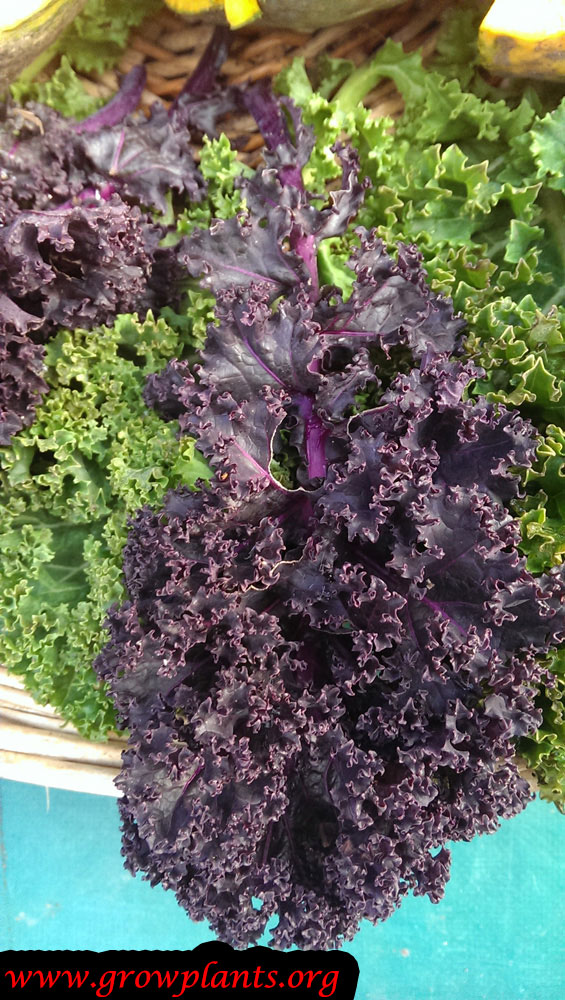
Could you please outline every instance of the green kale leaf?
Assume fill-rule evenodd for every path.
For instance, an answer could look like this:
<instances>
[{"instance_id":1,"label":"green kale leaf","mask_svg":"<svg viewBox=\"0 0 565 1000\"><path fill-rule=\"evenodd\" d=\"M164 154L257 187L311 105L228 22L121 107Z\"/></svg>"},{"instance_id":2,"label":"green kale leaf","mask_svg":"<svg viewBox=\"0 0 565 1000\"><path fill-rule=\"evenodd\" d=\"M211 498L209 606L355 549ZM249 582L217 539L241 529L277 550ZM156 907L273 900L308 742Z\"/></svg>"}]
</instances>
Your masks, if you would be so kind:
<instances>
[{"instance_id":1,"label":"green kale leaf","mask_svg":"<svg viewBox=\"0 0 565 1000\"><path fill-rule=\"evenodd\" d=\"M182 483L191 487L208 478L208 467L188 437L177 440L175 422L165 424L141 399L146 376L161 369L169 357L186 355L193 343L189 319L175 327L149 313L144 321L129 315L118 316L113 327L89 331L61 331L47 346L45 378L51 389L32 426L16 435L11 446L0 453L0 483L4 512L0 538L0 661L23 678L29 691L39 702L49 702L84 734L93 738L103 738L114 723L112 708L92 670L92 661L108 639L103 624L109 606L124 599L121 566L129 516L139 507L158 504L167 490Z\"/></svg>"}]
</instances>

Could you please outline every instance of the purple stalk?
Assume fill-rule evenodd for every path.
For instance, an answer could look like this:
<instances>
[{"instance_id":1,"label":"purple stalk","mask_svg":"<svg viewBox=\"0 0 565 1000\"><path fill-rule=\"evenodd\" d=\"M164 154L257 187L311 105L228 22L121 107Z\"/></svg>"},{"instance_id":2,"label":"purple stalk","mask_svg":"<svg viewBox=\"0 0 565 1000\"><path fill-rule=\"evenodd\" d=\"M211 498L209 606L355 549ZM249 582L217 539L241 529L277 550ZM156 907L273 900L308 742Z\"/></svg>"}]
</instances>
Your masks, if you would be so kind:
<instances>
[{"instance_id":1,"label":"purple stalk","mask_svg":"<svg viewBox=\"0 0 565 1000\"><path fill-rule=\"evenodd\" d=\"M263 81L246 90L242 96L243 103L251 115L255 118L268 149L273 153L281 146L292 146L287 124L282 108L273 93L270 84ZM296 188L300 191L304 191L301 169L297 164L283 164L278 173L282 185Z\"/></svg>"},{"instance_id":2,"label":"purple stalk","mask_svg":"<svg viewBox=\"0 0 565 1000\"><path fill-rule=\"evenodd\" d=\"M146 80L146 70L141 64L132 68L123 79L118 93L102 108L76 125L74 130L78 133L86 132L93 133L120 123L125 117L136 109L140 101Z\"/></svg>"},{"instance_id":3,"label":"purple stalk","mask_svg":"<svg viewBox=\"0 0 565 1000\"><path fill-rule=\"evenodd\" d=\"M242 99L245 107L255 119L269 151L273 152L293 150L293 144L284 112L279 102L274 95L269 84L263 81L243 92ZM298 231L290 232L290 241L292 249L301 256L305 263L312 283L311 298L316 299L319 293L316 238L312 234L304 236ZM284 186L292 187L304 193L301 165L297 162L283 163L278 171L279 182ZM281 153L281 160L285 159Z\"/></svg>"},{"instance_id":4,"label":"purple stalk","mask_svg":"<svg viewBox=\"0 0 565 1000\"><path fill-rule=\"evenodd\" d=\"M306 447L309 477L313 479L326 477L326 470L325 442L329 432L317 416L313 415L306 423Z\"/></svg>"},{"instance_id":5,"label":"purple stalk","mask_svg":"<svg viewBox=\"0 0 565 1000\"><path fill-rule=\"evenodd\" d=\"M270 83L266 81L262 81L248 88L243 95L243 101L250 114L255 118L268 149L274 153L280 146L289 146L291 141L286 120L279 102L273 94ZM282 164L282 170L292 170L292 165ZM301 175L298 184L293 184L303 190ZM292 184L291 179L286 179L283 183Z\"/></svg>"},{"instance_id":6,"label":"purple stalk","mask_svg":"<svg viewBox=\"0 0 565 1000\"><path fill-rule=\"evenodd\" d=\"M169 117L175 116L180 110L185 97L205 97L210 95L216 86L218 73L227 56L231 34L230 30L225 26L217 26L214 31L211 38L194 71L188 79L174 101L169 110Z\"/></svg>"},{"instance_id":7,"label":"purple stalk","mask_svg":"<svg viewBox=\"0 0 565 1000\"><path fill-rule=\"evenodd\" d=\"M125 139L125 129L122 129L119 137L115 152L114 153L111 166L109 172L111 175L116 174L119 168L119 162L122 150L124 145Z\"/></svg>"},{"instance_id":8,"label":"purple stalk","mask_svg":"<svg viewBox=\"0 0 565 1000\"><path fill-rule=\"evenodd\" d=\"M333 762L332 758L329 759L328 764L324 773L323 778L325 788L328 798L331 803L332 800L331 793L330 791L328 778L329 772Z\"/></svg>"},{"instance_id":9,"label":"purple stalk","mask_svg":"<svg viewBox=\"0 0 565 1000\"><path fill-rule=\"evenodd\" d=\"M451 616L436 602L424 596L421 601L455 626L461 634L466 635L468 631L462 627L456 619Z\"/></svg>"},{"instance_id":10,"label":"purple stalk","mask_svg":"<svg viewBox=\"0 0 565 1000\"><path fill-rule=\"evenodd\" d=\"M181 798L183 794L184 795L188 788L196 778L204 769L204 765L202 763L186 782L181 793Z\"/></svg>"},{"instance_id":11,"label":"purple stalk","mask_svg":"<svg viewBox=\"0 0 565 1000\"><path fill-rule=\"evenodd\" d=\"M325 442L329 432L320 419L313 411L312 400L308 397L302 397L299 407L299 411L305 422L305 436L306 452L309 478L313 479L325 477L327 466L325 452Z\"/></svg>"}]
</instances>

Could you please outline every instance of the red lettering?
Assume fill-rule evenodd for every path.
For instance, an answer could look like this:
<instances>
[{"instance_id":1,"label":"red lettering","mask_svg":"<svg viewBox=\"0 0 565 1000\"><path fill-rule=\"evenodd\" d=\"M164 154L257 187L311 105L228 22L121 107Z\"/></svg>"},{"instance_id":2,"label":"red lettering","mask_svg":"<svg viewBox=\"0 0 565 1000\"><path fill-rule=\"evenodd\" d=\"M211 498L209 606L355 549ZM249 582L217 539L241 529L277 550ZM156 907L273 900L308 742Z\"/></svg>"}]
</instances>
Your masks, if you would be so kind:
<instances>
[{"instance_id":1,"label":"red lettering","mask_svg":"<svg viewBox=\"0 0 565 1000\"><path fill-rule=\"evenodd\" d=\"M213 977L210 984L212 988L216 988L221 986L223 988L227 988L229 984L227 983L228 971L223 971L221 972L216 972Z\"/></svg>"},{"instance_id":2,"label":"red lettering","mask_svg":"<svg viewBox=\"0 0 565 1000\"><path fill-rule=\"evenodd\" d=\"M49 969L44 975L41 970L37 970L33 973L39 978L40 984L40 988L43 989L46 985L49 989L53 987L61 976L61 972L59 969L53 974Z\"/></svg>"},{"instance_id":3,"label":"red lettering","mask_svg":"<svg viewBox=\"0 0 565 1000\"><path fill-rule=\"evenodd\" d=\"M98 988L96 991L96 996L103 998L109 996L113 991L117 974L116 970L106 970L101 976L98 984ZM106 993L102 991L106 989ZM107 977L111 977L108 980Z\"/></svg>"},{"instance_id":4,"label":"red lettering","mask_svg":"<svg viewBox=\"0 0 565 1000\"><path fill-rule=\"evenodd\" d=\"M251 984L250 984L248 971L244 970L240 971L234 971L232 974L233 979L232 983L232 987L236 987L239 983L242 976L244 979L243 988L249 988Z\"/></svg>"},{"instance_id":5,"label":"red lettering","mask_svg":"<svg viewBox=\"0 0 565 1000\"><path fill-rule=\"evenodd\" d=\"M339 971L331 971L324 976L321 987L318 993L319 997L330 997L334 994L339 976ZM325 991L329 990L329 992Z\"/></svg>"},{"instance_id":6,"label":"red lettering","mask_svg":"<svg viewBox=\"0 0 565 1000\"><path fill-rule=\"evenodd\" d=\"M173 1000L176 998L181 997L185 990L197 984L199 978L199 974L198 970L192 970L191 972L185 971L182 973L183 977L182 985L180 991L176 994L172 994ZM193 981L189 982L190 977L194 977Z\"/></svg>"},{"instance_id":7,"label":"red lettering","mask_svg":"<svg viewBox=\"0 0 565 1000\"><path fill-rule=\"evenodd\" d=\"M289 988L298 988L302 983L304 979L304 973L300 970L294 970L291 974L288 979L287 984ZM297 975L301 978L296 983L292 981Z\"/></svg>"},{"instance_id":8,"label":"red lettering","mask_svg":"<svg viewBox=\"0 0 565 1000\"><path fill-rule=\"evenodd\" d=\"M67 977L68 983L69 988L76 984L79 988L82 987L89 975L88 970L83 974L79 973L78 971L73 974L70 971L66 970L61 974Z\"/></svg>"},{"instance_id":9,"label":"red lettering","mask_svg":"<svg viewBox=\"0 0 565 1000\"><path fill-rule=\"evenodd\" d=\"M210 984L205 981L207 974L209 968L214 965L216 965L219 963L216 961L210 961L206 966L202 978L202 982L201 984L202 988L206 987Z\"/></svg>"},{"instance_id":10,"label":"red lettering","mask_svg":"<svg viewBox=\"0 0 565 1000\"><path fill-rule=\"evenodd\" d=\"M130 970L126 972L125 970L120 970L119 974L121 978L121 982L119 988L123 989L126 979L131 976L135 976L135 970Z\"/></svg>"},{"instance_id":11,"label":"red lettering","mask_svg":"<svg viewBox=\"0 0 565 1000\"><path fill-rule=\"evenodd\" d=\"M322 974L321 970L314 972L311 970L304 974L308 977L306 984L307 988L311 988L313 980L318 976Z\"/></svg>"},{"instance_id":12,"label":"red lettering","mask_svg":"<svg viewBox=\"0 0 565 1000\"><path fill-rule=\"evenodd\" d=\"M156 977L159 990L164 986L170 989L173 985L179 975L179 971L177 969L173 974L168 970L165 971L163 976L159 970L155 970L152 974Z\"/></svg>"},{"instance_id":13,"label":"red lettering","mask_svg":"<svg viewBox=\"0 0 565 1000\"><path fill-rule=\"evenodd\" d=\"M261 974L265 971L259 966L255 969L254 978L254 984L253 984L255 988L260 988L263 984L259 981Z\"/></svg>"},{"instance_id":14,"label":"red lettering","mask_svg":"<svg viewBox=\"0 0 565 1000\"><path fill-rule=\"evenodd\" d=\"M201 975L199 970L126 970L106 970L101 974L97 983L90 983L96 997L105 1000L116 990L122 989L127 980L132 976L136 988L140 990L150 986L154 976L158 991L165 987L170 1000L178 1000L189 989L198 985L215 989L268 989L285 985L291 990L303 986L311 990L316 980L318 986L317 993L318 998L333 997L336 991L339 975L339 971L332 971L324 974L320 969L304 971L296 969L289 974L286 982L278 979L278 970L267 970L258 965L252 970L222 970L218 968L219 961L208 961ZM37 969L33 971L9 970L4 971L4 978L11 980L12 989L25 988L35 976L40 989L52 989L61 979L67 979L67 989L74 987L82 988L89 981L90 971L50 970ZM176 993L171 993L174 985L178 988Z\"/></svg>"},{"instance_id":15,"label":"red lettering","mask_svg":"<svg viewBox=\"0 0 565 1000\"><path fill-rule=\"evenodd\" d=\"M31 977L34 973L30 971L25 975L23 971L19 971L17 974L11 970L7 970L5 973L5 977L10 976L12 980L12 988L14 988L15 990L16 984L22 989L29 981Z\"/></svg>"}]
</instances>

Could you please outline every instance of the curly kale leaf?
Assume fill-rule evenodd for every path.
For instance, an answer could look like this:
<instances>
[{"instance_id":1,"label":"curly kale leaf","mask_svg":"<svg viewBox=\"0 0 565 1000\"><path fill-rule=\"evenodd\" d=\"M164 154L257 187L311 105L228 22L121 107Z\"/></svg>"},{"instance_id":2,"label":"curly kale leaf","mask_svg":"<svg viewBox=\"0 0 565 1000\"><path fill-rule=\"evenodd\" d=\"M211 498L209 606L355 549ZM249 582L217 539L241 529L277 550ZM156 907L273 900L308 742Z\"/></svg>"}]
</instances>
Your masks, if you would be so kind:
<instances>
[{"instance_id":1,"label":"curly kale leaf","mask_svg":"<svg viewBox=\"0 0 565 1000\"><path fill-rule=\"evenodd\" d=\"M120 316L112 327L60 332L47 346L44 375L49 394L30 428L15 435L0 456L0 484L4 513L1 538L0 661L22 676L28 689L41 702L49 702L84 734L96 738L104 737L114 721L111 706L92 670L92 661L106 640L104 617L111 602L122 599L121 555L127 536L127 517L144 503L157 504L167 489L179 483L194 483L208 472L189 437L177 442L174 425L166 425L143 406L142 389L147 374L160 368L169 355L181 351L183 342L171 327L149 314L143 323L130 316Z\"/></svg>"},{"instance_id":2,"label":"curly kale leaf","mask_svg":"<svg viewBox=\"0 0 565 1000\"><path fill-rule=\"evenodd\" d=\"M206 918L219 936L242 948L258 939L271 915L279 916L271 938L276 947L329 948L352 938L362 919L385 920L410 890L439 900L450 870L446 842L496 830L500 817L515 815L532 796L514 761L516 739L532 734L542 719L535 697L543 670L538 661L564 638L563 573L557 569L535 580L518 550L520 534L507 505L524 494L514 468L531 466L537 442L526 421L492 402L465 399L467 384L481 373L472 365L446 358L459 349L463 325L445 299L429 291L415 249L401 246L396 263L370 232L356 230L357 250L345 257L351 278L347 297L336 287L320 287L318 254L326 239L339 239L360 190L352 175L329 206L312 205L296 172L283 173L272 156L265 173L242 185L248 214L239 222L188 237L192 269L217 296L215 317L195 371L180 359L149 378L145 399L197 441L215 473L211 485L195 495L183 487L169 492L161 511L143 509L136 517L123 555L127 600L109 613L110 640L95 663L131 736L119 782L126 865L173 889L193 920ZM285 152L285 134L271 124L272 145ZM288 238L270 254L262 254L282 231ZM258 243L247 246L246 233L256 231Z\"/></svg>"},{"instance_id":3,"label":"curly kale leaf","mask_svg":"<svg viewBox=\"0 0 565 1000\"><path fill-rule=\"evenodd\" d=\"M499 817L514 815L531 797L513 762L515 738L532 733L541 719L534 700L540 671L535 658L563 635L563 580L557 573L534 581L517 552L518 532L499 499L518 490L508 471L514 460L528 461L534 445L520 419L460 400L468 372L437 359L407 380L398 378L377 409L352 416L332 431L342 453L310 487L282 490L267 476L247 481L236 463L203 492L171 491L161 513L146 509L137 515L123 556L128 601L109 615L110 641L95 664L111 690L121 723L132 732L119 783L127 865L173 888L192 919L208 919L217 934L242 948L258 938L273 913L280 918L271 940L277 947L332 947L353 936L361 919L386 919L409 889L439 898L448 875L447 841L497 829ZM476 451L482 454L482 476L476 485L459 474ZM231 448L250 448L247 424L235 418ZM209 418L188 391L184 404L195 413L190 427ZM176 368L177 391L184 375Z\"/></svg>"}]
</instances>

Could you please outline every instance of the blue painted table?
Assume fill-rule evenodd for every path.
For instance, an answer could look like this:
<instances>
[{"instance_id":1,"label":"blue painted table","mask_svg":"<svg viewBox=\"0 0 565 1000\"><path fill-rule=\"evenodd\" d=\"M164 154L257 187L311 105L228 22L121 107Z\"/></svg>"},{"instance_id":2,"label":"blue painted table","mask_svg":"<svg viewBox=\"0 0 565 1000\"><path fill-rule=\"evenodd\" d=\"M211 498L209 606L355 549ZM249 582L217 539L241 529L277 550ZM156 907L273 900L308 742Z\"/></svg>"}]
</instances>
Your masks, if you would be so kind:
<instances>
[{"instance_id":1,"label":"blue painted table","mask_svg":"<svg viewBox=\"0 0 565 1000\"><path fill-rule=\"evenodd\" d=\"M358 960L361 971L357 1000L565 1000L565 818L554 807L536 800L522 815L503 823L497 834L453 847L452 877L442 903L433 906L426 898L408 898L393 918L375 928L366 923L348 949ZM2 879L0 894L0 949L188 949L212 937L205 924L190 923L172 895L128 875L122 867L117 809L113 799L41 788L0 780Z\"/></svg>"}]
</instances>

